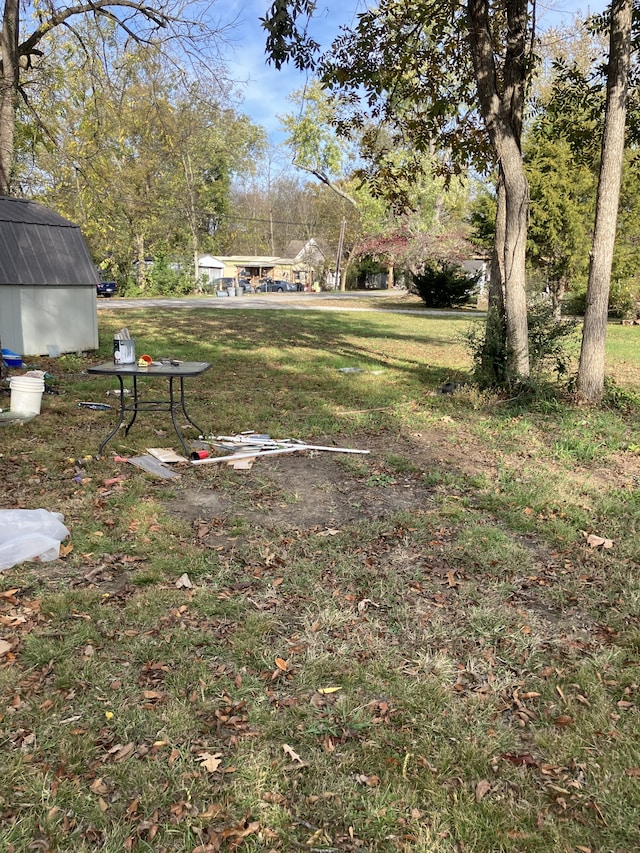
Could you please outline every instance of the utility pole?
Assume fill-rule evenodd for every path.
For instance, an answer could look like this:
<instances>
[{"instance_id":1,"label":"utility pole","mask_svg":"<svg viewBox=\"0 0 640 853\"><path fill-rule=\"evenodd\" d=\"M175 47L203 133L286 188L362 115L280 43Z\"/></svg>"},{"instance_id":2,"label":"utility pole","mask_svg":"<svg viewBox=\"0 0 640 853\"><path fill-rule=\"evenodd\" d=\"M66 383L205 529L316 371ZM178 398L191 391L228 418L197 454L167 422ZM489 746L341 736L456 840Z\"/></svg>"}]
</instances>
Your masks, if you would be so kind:
<instances>
[{"instance_id":1,"label":"utility pole","mask_svg":"<svg viewBox=\"0 0 640 853\"><path fill-rule=\"evenodd\" d=\"M346 219L343 218L341 225L337 251L336 266L336 270L335 274L336 278L336 289L342 289L340 275L341 260L343 248L346 225Z\"/></svg>"}]
</instances>

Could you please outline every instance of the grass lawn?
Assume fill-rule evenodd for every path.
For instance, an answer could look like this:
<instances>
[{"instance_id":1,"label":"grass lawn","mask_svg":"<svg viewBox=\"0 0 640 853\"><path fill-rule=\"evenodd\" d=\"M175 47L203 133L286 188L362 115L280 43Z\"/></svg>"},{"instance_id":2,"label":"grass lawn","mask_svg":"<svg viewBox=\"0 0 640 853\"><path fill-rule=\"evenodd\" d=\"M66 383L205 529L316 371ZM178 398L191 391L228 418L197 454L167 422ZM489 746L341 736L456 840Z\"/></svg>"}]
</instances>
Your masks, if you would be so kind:
<instances>
[{"instance_id":1,"label":"grass lawn","mask_svg":"<svg viewBox=\"0 0 640 853\"><path fill-rule=\"evenodd\" d=\"M616 380L608 407L591 410L547 394L526 405L463 388L454 394L435 393L445 380L464 382L471 364L461 339L470 319L383 312L182 309L100 310L100 352L30 360L53 377L38 419L0 432L1 507L60 511L71 534L58 561L24 563L2 572L0 593L0 851L212 852L217 851L540 851L630 851L640 849L639 625L640 503L640 328L615 325L609 331L608 370ZM113 404L114 381L86 375L89 364L110 358L113 333L126 325L136 339L137 354L212 362L212 369L187 383L191 414L213 437L249 430L340 448L369 450L368 455L321 451L260 459L247 471L216 464L178 467L179 479L161 480L122 460L152 447L178 446L167 414L141 414L127 437L119 433L99 459L94 455L115 414L78 407L79 400Z\"/></svg>"}]
</instances>

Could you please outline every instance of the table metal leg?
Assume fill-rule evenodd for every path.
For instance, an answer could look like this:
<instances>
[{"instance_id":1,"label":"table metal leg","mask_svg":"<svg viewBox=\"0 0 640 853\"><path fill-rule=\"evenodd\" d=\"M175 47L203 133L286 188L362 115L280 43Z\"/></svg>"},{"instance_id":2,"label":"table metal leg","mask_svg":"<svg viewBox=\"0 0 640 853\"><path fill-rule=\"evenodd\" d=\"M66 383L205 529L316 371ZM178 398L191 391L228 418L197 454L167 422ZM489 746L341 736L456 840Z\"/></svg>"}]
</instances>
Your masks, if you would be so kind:
<instances>
[{"instance_id":1,"label":"table metal leg","mask_svg":"<svg viewBox=\"0 0 640 853\"><path fill-rule=\"evenodd\" d=\"M133 412L132 416L125 429L125 436L127 436L130 429L133 425L137 417L138 411L138 396L136 375L133 373L132 378L133 383L132 390L132 405L126 408ZM123 415L124 413L124 407L123 409Z\"/></svg>"},{"instance_id":2,"label":"table metal leg","mask_svg":"<svg viewBox=\"0 0 640 853\"><path fill-rule=\"evenodd\" d=\"M197 429L199 434L203 433L199 427L190 417L187 412L185 407L184 388L184 380L180 376L180 396L176 401L173 384L174 377L169 377L170 413L174 429L185 451L186 455L190 455L191 449L187 444L177 420L176 415L176 410L181 410L188 422Z\"/></svg>"},{"instance_id":3,"label":"table metal leg","mask_svg":"<svg viewBox=\"0 0 640 853\"><path fill-rule=\"evenodd\" d=\"M177 377L169 376L169 399L140 401L138 397L137 380L136 375L132 373L132 395L128 404L125 401L125 392L123 376L116 374L120 388L120 404L117 421L114 427L100 444L98 454L102 455L103 449L116 434L123 424L127 412L131 413L130 419L126 425L124 433L125 437L136 420L139 411L164 411L169 410L175 432L186 454L190 454L191 450L184 437L176 416L179 412L186 418L187 422L197 430L199 435L203 435L203 431L197 423L191 418L186 409L184 382L184 376ZM179 395L174 385L174 378L180 378Z\"/></svg>"},{"instance_id":4,"label":"table metal leg","mask_svg":"<svg viewBox=\"0 0 640 853\"><path fill-rule=\"evenodd\" d=\"M120 428L124 420L125 406L124 384L122 378L119 374L117 377L120 387L120 393L119 398L120 406L118 414L118 419L116 425L103 441L100 444L98 452L98 456L101 456L104 448L109 441L113 438Z\"/></svg>"},{"instance_id":5,"label":"table metal leg","mask_svg":"<svg viewBox=\"0 0 640 853\"><path fill-rule=\"evenodd\" d=\"M197 430L199 435L204 435L204 431L193 420L188 413L186 409L184 389L184 377L180 377L180 405L183 413L188 422Z\"/></svg>"}]
</instances>

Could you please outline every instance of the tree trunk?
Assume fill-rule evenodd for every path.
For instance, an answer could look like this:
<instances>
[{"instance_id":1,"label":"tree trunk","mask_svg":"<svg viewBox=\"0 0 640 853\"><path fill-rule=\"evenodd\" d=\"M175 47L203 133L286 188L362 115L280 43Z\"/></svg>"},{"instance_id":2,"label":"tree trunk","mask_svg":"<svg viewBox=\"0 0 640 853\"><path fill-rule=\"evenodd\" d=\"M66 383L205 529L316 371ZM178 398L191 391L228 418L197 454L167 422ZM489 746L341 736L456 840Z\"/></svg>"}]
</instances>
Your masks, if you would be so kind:
<instances>
[{"instance_id":1,"label":"tree trunk","mask_svg":"<svg viewBox=\"0 0 640 853\"><path fill-rule=\"evenodd\" d=\"M604 392L606 334L608 313L608 303L623 160L629 71L630 67L633 0L614 0L611 9L610 40L606 103L601 162L598 185L594 233L590 262L581 350L577 380L577 394L589 402L597 402Z\"/></svg>"},{"instance_id":2,"label":"tree trunk","mask_svg":"<svg viewBox=\"0 0 640 853\"><path fill-rule=\"evenodd\" d=\"M488 0L469 0L467 9L469 23L470 45L476 78L481 111L496 157L504 184L504 240L501 246L496 240L496 248L504 298L508 367L513 378L527 378L529 374L529 356L525 281L526 240L528 221L529 194L521 150L521 142L527 51L527 0L507 0L507 47L501 84L495 61L490 24L490 12Z\"/></svg>"},{"instance_id":3,"label":"tree trunk","mask_svg":"<svg viewBox=\"0 0 640 853\"><path fill-rule=\"evenodd\" d=\"M481 384L502 386L506 382L507 374L506 356L507 350L504 287L504 252L506 224L506 204L504 183L501 172L498 178L496 190L496 224L488 293L488 305L485 335L481 358Z\"/></svg>"},{"instance_id":4,"label":"tree trunk","mask_svg":"<svg viewBox=\"0 0 640 853\"><path fill-rule=\"evenodd\" d=\"M529 192L520 149L513 138L508 138L503 141L503 154L501 159L505 180L505 199L506 205L504 259L504 286L507 350L507 356L510 373L520 378L527 378L529 374L529 356L526 290L526 246L528 219Z\"/></svg>"},{"instance_id":5,"label":"tree trunk","mask_svg":"<svg viewBox=\"0 0 640 853\"><path fill-rule=\"evenodd\" d=\"M19 0L5 0L0 41L0 57L2 61L0 72L0 195L10 195L14 153L15 122L18 96L19 74Z\"/></svg>"},{"instance_id":6,"label":"tree trunk","mask_svg":"<svg viewBox=\"0 0 640 853\"><path fill-rule=\"evenodd\" d=\"M146 269L145 246L145 240L143 234L136 234L134 238L135 242L138 265L137 266L137 280L138 288L142 291L146 289Z\"/></svg>"},{"instance_id":7,"label":"tree trunk","mask_svg":"<svg viewBox=\"0 0 640 853\"><path fill-rule=\"evenodd\" d=\"M557 320L561 320L562 308L562 302L567 289L567 279L563 277L563 279L553 282L550 289L550 295L554 316Z\"/></svg>"}]
</instances>

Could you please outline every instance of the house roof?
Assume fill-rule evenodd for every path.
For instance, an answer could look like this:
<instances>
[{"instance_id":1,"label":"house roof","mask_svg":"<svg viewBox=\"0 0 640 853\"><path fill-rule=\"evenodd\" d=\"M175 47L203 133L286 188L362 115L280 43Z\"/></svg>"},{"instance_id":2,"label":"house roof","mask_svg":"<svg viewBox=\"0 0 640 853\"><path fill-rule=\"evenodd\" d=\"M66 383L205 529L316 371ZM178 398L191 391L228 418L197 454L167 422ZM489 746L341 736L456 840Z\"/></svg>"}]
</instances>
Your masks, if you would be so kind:
<instances>
[{"instance_id":1,"label":"house roof","mask_svg":"<svg viewBox=\"0 0 640 853\"><path fill-rule=\"evenodd\" d=\"M218 268L216 269L224 268L224 263L217 258L209 254L205 254L198 257L198 263L199 267L208 268Z\"/></svg>"},{"instance_id":2,"label":"house roof","mask_svg":"<svg viewBox=\"0 0 640 853\"><path fill-rule=\"evenodd\" d=\"M325 251L320 247L315 239L312 238L306 241L298 240L291 240L285 250L287 257L293 258L295 262L320 263L324 261L326 257Z\"/></svg>"},{"instance_id":3,"label":"house roof","mask_svg":"<svg viewBox=\"0 0 640 853\"><path fill-rule=\"evenodd\" d=\"M99 279L83 236L79 227L41 204L28 200L0 196L0 285L34 285L95 286Z\"/></svg>"},{"instance_id":4,"label":"house roof","mask_svg":"<svg viewBox=\"0 0 640 853\"><path fill-rule=\"evenodd\" d=\"M222 255L217 257L223 261L230 264L235 263L239 265L254 266L273 266L282 260L276 256L234 255L224 256Z\"/></svg>"}]
</instances>

